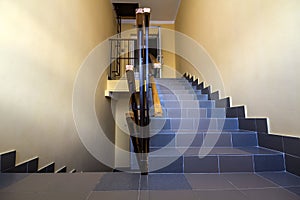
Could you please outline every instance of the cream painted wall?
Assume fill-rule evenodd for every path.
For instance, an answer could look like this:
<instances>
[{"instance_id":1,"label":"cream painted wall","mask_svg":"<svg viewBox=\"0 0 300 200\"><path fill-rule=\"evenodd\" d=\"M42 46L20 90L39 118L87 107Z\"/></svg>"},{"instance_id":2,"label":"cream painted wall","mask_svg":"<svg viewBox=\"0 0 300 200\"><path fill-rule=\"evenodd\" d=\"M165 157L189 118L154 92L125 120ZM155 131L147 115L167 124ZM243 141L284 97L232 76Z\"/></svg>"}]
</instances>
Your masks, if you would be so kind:
<instances>
[{"instance_id":1,"label":"cream painted wall","mask_svg":"<svg viewBox=\"0 0 300 200\"><path fill-rule=\"evenodd\" d=\"M101 164L89 154L80 141L75 128L72 113L72 92L76 74L81 64L89 52L99 43L116 32L116 27L111 2L107 0L80 0L76 1L70 0L20 0L16 1L8 0L1 0L0 5L0 109L0 152L12 149L17 149L17 163L36 155L40 157L40 166L55 160L57 168L67 164L69 170L75 168L79 171L104 171L109 169ZM97 98L96 106L98 113L109 112L110 101L104 98L104 91L106 87L106 77L101 79L98 92L103 96ZM104 116L98 115L99 119L111 140L114 140L114 121L109 113Z\"/></svg>"},{"instance_id":2,"label":"cream painted wall","mask_svg":"<svg viewBox=\"0 0 300 200\"><path fill-rule=\"evenodd\" d=\"M300 87L300 82L298 77L300 73L300 11L300 1L298 0L220 0L182 0L176 22L176 30L184 33L191 37L205 47L216 63L223 78L227 96L232 96L233 105L247 105L248 117L269 117L271 132L288 135L300 136L300 108L299 103L300 95L299 91ZM178 63L178 71L185 72L185 68Z\"/></svg>"}]
</instances>

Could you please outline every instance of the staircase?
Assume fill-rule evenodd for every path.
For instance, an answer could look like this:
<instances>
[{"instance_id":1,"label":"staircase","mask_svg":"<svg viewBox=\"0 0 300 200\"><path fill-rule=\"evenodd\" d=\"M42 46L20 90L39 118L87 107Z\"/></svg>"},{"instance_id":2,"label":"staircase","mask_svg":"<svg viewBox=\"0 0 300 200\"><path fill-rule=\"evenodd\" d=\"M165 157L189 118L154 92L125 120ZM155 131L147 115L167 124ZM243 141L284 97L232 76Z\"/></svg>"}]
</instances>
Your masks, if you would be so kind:
<instances>
[{"instance_id":1,"label":"staircase","mask_svg":"<svg viewBox=\"0 0 300 200\"><path fill-rule=\"evenodd\" d=\"M257 132L243 129L241 126L237 117L233 117L229 118L226 114L227 107L229 107L228 99L219 100L218 93L210 93L210 88L204 88L203 83L199 85L186 78L176 78L172 79L156 79L159 94L164 110L164 116L159 118L152 118L150 125L151 134L153 135L150 141L149 170L153 173L215 173L248 172L285 171L284 153L264 148L258 146L258 141ZM243 114L237 113L237 116L246 118ZM232 111L235 111L233 107Z\"/></svg>"},{"instance_id":2,"label":"staircase","mask_svg":"<svg viewBox=\"0 0 300 200\"><path fill-rule=\"evenodd\" d=\"M16 150L11 150L9 151L0 153L0 173L66 173L67 171L67 167L63 166L55 171L55 164L56 163L52 162L40 168L39 167L39 157L34 157L20 163L16 164ZM74 169L70 171L70 173L74 173L77 171Z\"/></svg>"}]
</instances>

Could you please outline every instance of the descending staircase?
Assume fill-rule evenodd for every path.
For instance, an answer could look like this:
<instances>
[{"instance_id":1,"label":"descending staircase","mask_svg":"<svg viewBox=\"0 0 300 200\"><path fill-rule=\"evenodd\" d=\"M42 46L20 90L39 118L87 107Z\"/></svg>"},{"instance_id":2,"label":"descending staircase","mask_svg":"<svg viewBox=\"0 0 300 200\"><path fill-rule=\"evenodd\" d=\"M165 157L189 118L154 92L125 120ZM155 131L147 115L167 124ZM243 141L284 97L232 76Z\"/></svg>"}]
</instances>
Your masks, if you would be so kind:
<instances>
[{"instance_id":1,"label":"descending staircase","mask_svg":"<svg viewBox=\"0 0 300 200\"><path fill-rule=\"evenodd\" d=\"M193 81L185 78L176 78L172 79L156 79L158 90L162 104L164 108L164 116L159 118L151 118L150 130L153 136L150 141L149 168L151 172L160 173L213 173L246 172L279 171L285 171L284 153L264 148L258 146L257 132L246 130L239 124L239 118L226 115L226 107L229 107L228 99L219 100L218 93L210 93L210 88L204 88L202 84L193 84ZM236 113L236 116L243 118L244 114ZM238 112L233 109L231 111Z\"/></svg>"},{"instance_id":2,"label":"descending staircase","mask_svg":"<svg viewBox=\"0 0 300 200\"><path fill-rule=\"evenodd\" d=\"M20 163L16 164L16 150L11 150L6 152L0 153L0 173L66 173L67 171L67 167L63 166L55 171L55 164L56 163L52 162L40 168L39 167L39 157L34 157ZM70 171L70 173L74 173L77 171L74 169Z\"/></svg>"}]
</instances>

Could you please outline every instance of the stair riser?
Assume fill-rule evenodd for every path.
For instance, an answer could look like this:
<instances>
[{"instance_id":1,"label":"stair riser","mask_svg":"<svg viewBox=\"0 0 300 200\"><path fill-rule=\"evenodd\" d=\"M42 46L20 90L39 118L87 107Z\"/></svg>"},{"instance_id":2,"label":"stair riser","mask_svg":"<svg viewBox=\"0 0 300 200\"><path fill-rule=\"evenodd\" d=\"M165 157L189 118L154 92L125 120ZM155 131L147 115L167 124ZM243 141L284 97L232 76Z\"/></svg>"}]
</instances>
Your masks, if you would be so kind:
<instances>
[{"instance_id":1,"label":"stair riser","mask_svg":"<svg viewBox=\"0 0 300 200\"><path fill-rule=\"evenodd\" d=\"M158 90L191 90L191 87L190 86L186 86L178 85L179 86L175 85L165 86L161 85L157 85Z\"/></svg>"},{"instance_id":2,"label":"stair riser","mask_svg":"<svg viewBox=\"0 0 300 200\"><path fill-rule=\"evenodd\" d=\"M150 171L156 173L221 173L244 172L258 172L267 171L272 172L281 171L285 171L284 160L282 153L277 155L244 155L240 156L232 155L225 155L207 156L203 158L199 158L198 156L190 156L170 157L163 156L159 157L149 157ZM166 164L168 160L170 161L175 160L171 164L161 169L159 169L162 164ZM157 168L159 170L152 171Z\"/></svg>"},{"instance_id":3,"label":"stair riser","mask_svg":"<svg viewBox=\"0 0 300 200\"><path fill-rule=\"evenodd\" d=\"M161 100L161 101L165 101L172 100L170 101L186 100L200 100L205 101L203 100L208 100L208 96L206 95L197 95L193 94L177 95L171 94L167 94L165 95L159 95L159 96Z\"/></svg>"},{"instance_id":4,"label":"stair riser","mask_svg":"<svg viewBox=\"0 0 300 200\"><path fill-rule=\"evenodd\" d=\"M16 153L15 151L10 151L12 152L8 152L0 155L0 172L2 172L6 171L15 167Z\"/></svg>"},{"instance_id":5,"label":"stair riser","mask_svg":"<svg viewBox=\"0 0 300 200\"><path fill-rule=\"evenodd\" d=\"M193 94L200 95L202 94L201 91L184 90L160 90L159 93L159 95L168 94L184 94L182 95L187 94Z\"/></svg>"},{"instance_id":6,"label":"stair riser","mask_svg":"<svg viewBox=\"0 0 300 200\"><path fill-rule=\"evenodd\" d=\"M152 137L150 141L150 148L177 147L253 147L258 146L257 134L237 133L232 134L230 133L210 134L198 133L193 134L158 134Z\"/></svg>"},{"instance_id":7,"label":"stair riser","mask_svg":"<svg viewBox=\"0 0 300 200\"><path fill-rule=\"evenodd\" d=\"M202 108L198 109L167 109L166 112L166 116L168 116L170 118L225 118L226 116L225 109L209 109Z\"/></svg>"},{"instance_id":8,"label":"stair riser","mask_svg":"<svg viewBox=\"0 0 300 200\"><path fill-rule=\"evenodd\" d=\"M164 100L163 102L162 100L163 107L166 109L172 108L185 109L191 108L195 109L200 108L215 108L215 102L213 101L201 101L195 100L177 101L172 101Z\"/></svg>"},{"instance_id":9,"label":"stair riser","mask_svg":"<svg viewBox=\"0 0 300 200\"><path fill-rule=\"evenodd\" d=\"M239 128L238 120L233 118L231 119L180 119L167 119L163 120L159 119L152 119L150 125L150 130L170 130L174 131L181 130L220 130L218 131L225 130L238 130Z\"/></svg>"}]
</instances>

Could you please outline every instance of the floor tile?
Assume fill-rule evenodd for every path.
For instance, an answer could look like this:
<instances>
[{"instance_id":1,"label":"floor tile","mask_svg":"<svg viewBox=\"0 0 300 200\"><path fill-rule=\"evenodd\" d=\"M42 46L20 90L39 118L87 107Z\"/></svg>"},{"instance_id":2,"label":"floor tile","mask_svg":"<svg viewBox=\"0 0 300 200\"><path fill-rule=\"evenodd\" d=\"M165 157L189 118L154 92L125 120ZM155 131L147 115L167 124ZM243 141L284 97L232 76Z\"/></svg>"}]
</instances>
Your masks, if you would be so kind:
<instances>
[{"instance_id":1,"label":"floor tile","mask_svg":"<svg viewBox=\"0 0 300 200\"><path fill-rule=\"evenodd\" d=\"M0 192L0 199L3 200L39 200L41 199L39 195L35 193L19 192Z\"/></svg>"},{"instance_id":2,"label":"floor tile","mask_svg":"<svg viewBox=\"0 0 300 200\"><path fill-rule=\"evenodd\" d=\"M266 172L264 173L259 173L259 175L279 185L284 187L293 186L300 186L300 177L297 176L289 173L283 172Z\"/></svg>"},{"instance_id":3,"label":"floor tile","mask_svg":"<svg viewBox=\"0 0 300 200\"><path fill-rule=\"evenodd\" d=\"M92 192L87 200L99 200L101 199L106 200L138 200L138 191L104 191L100 192Z\"/></svg>"},{"instance_id":4,"label":"floor tile","mask_svg":"<svg viewBox=\"0 0 300 200\"><path fill-rule=\"evenodd\" d=\"M183 173L183 157L181 156L156 156L152 157L149 157L149 168L150 172L167 173Z\"/></svg>"},{"instance_id":5,"label":"floor tile","mask_svg":"<svg viewBox=\"0 0 300 200\"><path fill-rule=\"evenodd\" d=\"M37 195L39 200L86 200L90 193L90 191L82 192L78 192L74 190L73 192L68 191L64 192L55 192L37 193Z\"/></svg>"},{"instance_id":6,"label":"floor tile","mask_svg":"<svg viewBox=\"0 0 300 200\"><path fill-rule=\"evenodd\" d=\"M198 200L198 199L195 193L191 190L186 190L168 191L156 191L150 190L152 191L141 191L140 198L139 200L184 200L182 199L191 200Z\"/></svg>"},{"instance_id":7,"label":"floor tile","mask_svg":"<svg viewBox=\"0 0 300 200\"><path fill-rule=\"evenodd\" d=\"M244 194L237 190L211 190L209 191L197 191L197 193L196 193L199 200L247 200L246 196Z\"/></svg>"},{"instance_id":8,"label":"floor tile","mask_svg":"<svg viewBox=\"0 0 300 200\"><path fill-rule=\"evenodd\" d=\"M100 178L104 174L98 173L78 173L70 174L64 173L66 174L34 174L20 181L15 184L3 189L2 192L37 192L41 193L46 192L70 192L75 191L84 193L93 189Z\"/></svg>"},{"instance_id":9,"label":"floor tile","mask_svg":"<svg viewBox=\"0 0 300 200\"><path fill-rule=\"evenodd\" d=\"M223 174L222 176L236 187L240 189L247 189L262 188L279 187L279 186L255 174L251 173L245 173L243 174Z\"/></svg>"},{"instance_id":10,"label":"floor tile","mask_svg":"<svg viewBox=\"0 0 300 200\"><path fill-rule=\"evenodd\" d=\"M271 188L267 189L259 189L241 190L241 192L242 192L246 195L249 200L264 200L268 199L275 200L299 200L300 198L300 197L295 194L288 191L282 188Z\"/></svg>"},{"instance_id":11,"label":"floor tile","mask_svg":"<svg viewBox=\"0 0 300 200\"><path fill-rule=\"evenodd\" d=\"M29 176L29 174L7 174L3 173L2 175L0 172L0 190L9 186L16 183Z\"/></svg>"},{"instance_id":12,"label":"floor tile","mask_svg":"<svg viewBox=\"0 0 300 200\"><path fill-rule=\"evenodd\" d=\"M191 189L191 187L183 174L152 174L148 176L142 176L141 179L141 187L140 185L141 190L187 190Z\"/></svg>"},{"instance_id":13,"label":"floor tile","mask_svg":"<svg viewBox=\"0 0 300 200\"><path fill-rule=\"evenodd\" d=\"M218 174L187 174L185 175L192 188L196 190L217 190L217 189L221 190L230 189L234 189L233 185L220 175Z\"/></svg>"},{"instance_id":14,"label":"floor tile","mask_svg":"<svg viewBox=\"0 0 300 200\"><path fill-rule=\"evenodd\" d=\"M128 190L138 190L139 186L140 176L139 174L121 173L110 173L102 176L99 182L96 186L94 190L95 191L103 191Z\"/></svg>"},{"instance_id":15,"label":"floor tile","mask_svg":"<svg viewBox=\"0 0 300 200\"><path fill-rule=\"evenodd\" d=\"M285 189L289 190L289 191L294 193L298 195L300 198L300 186L296 186L298 187L286 187Z\"/></svg>"}]
</instances>

